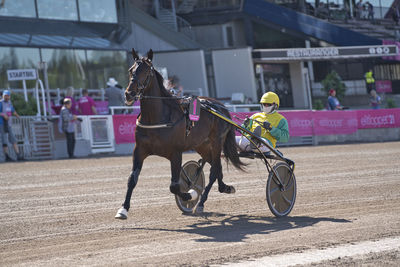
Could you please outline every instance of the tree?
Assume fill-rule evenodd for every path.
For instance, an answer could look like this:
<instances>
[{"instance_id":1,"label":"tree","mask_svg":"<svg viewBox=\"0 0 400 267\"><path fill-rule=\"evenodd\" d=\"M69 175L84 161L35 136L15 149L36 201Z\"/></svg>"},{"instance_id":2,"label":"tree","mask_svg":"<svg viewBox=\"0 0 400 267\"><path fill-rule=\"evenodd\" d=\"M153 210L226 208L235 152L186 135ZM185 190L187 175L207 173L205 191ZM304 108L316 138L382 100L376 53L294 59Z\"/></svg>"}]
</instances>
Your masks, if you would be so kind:
<instances>
[{"instance_id":1,"label":"tree","mask_svg":"<svg viewBox=\"0 0 400 267\"><path fill-rule=\"evenodd\" d=\"M337 72L333 71L331 71L325 78L322 82L321 82L323 86L323 90L325 91L328 96L329 94L329 90L333 89L336 90L336 96L338 99L342 99L344 97L346 89L346 85L343 82L341 78Z\"/></svg>"},{"instance_id":2,"label":"tree","mask_svg":"<svg viewBox=\"0 0 400 267\"><path fill-rule=\"evenodd\" d=\"M28 94L28 102L25 102L23 94L16 93L12 93L14 94L11 94L11 100L14 107L18 114L22 116L29 116L36 115L37 113L37 105L36 100L32 95Z\"/></svg>"}]
</instances>

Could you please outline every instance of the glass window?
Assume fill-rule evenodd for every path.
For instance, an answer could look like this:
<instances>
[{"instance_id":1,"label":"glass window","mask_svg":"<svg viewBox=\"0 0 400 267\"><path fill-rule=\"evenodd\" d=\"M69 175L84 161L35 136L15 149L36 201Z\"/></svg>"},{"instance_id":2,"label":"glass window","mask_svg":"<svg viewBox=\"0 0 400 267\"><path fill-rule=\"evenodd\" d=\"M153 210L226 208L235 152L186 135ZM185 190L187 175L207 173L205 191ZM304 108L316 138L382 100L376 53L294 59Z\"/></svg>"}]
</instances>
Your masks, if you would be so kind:
<instances>
[{"instance_id":1,"label":"glass window","mask_svg":"<svg viewBox=\"0 0 400 267\"><path fill-rule=\"evenodd\" d=\"M85 72L84 66L86 61L85 58L85 50L53 49L42 49L42 57L43 61L47 62L48 70L48 79L50 88L59 88L63 89L69 86L72 86L76 88L87 88L87 76Z\"/></svg>"},{"instance_id":2,"label":"glass window","mask_svg":"<svg viewBox=\"0 0 400 267\"><path fill-rule=\"evenodd\" d=\"M280 100L280 107L284 108L293 107L293 97L291 85L290 78L289 64L262 64L263 75L264 79L264 84L265 88L268 88L268 91L273 91L279 96ZM263 96L260 89L259 97Z\"/></svg>"},{"instance_id":3,"label":"glass window","mask_svg":"<svg viewBox=\"0 0 400 267\"><path fill-rule=\"evenodd\" d=\"M114 77L123 88L127 85L128 78L128 74L127 53L124 51L101 51L87 50L87 65L84 67L87 72L89 84L88 83L88 88L105 88L108 78Z\"/></svg>"},{"instance_id":4,"label":"glass window","mask_svg":"<svg viewBox=\"0 0 400 267\"><path fill-rule=\"evenodd\" d=\"M35 4L35 0L17 0L19 1L12 0L8 0L6 1L2 1L3 5L0 9L0 16L8 16L27 17L36 17Z\"/></svg>"},{"instance_id":5,"label":"glass window","mask_svg":"<svg viewBox=\"0 0 400 267\"><path fill-rule=\"evenodd\" d=\"M76 0L37 0L38 12L39 18L49 19L72 20L77 20L78 18L77 13Z\"/></svg>"},{"instance_id":6,"label":"glass window","mask_svg":"<svg viewBox=\"0 0 400 267\"><path fill-rule=\"evenodd\" d=\"M116 6L115 1L105 0L79 0L79 4L80 20L83 21L100 22L117 23L117 17Z\"/></svg>"},{"instance_id":7,"label":"glass window","mask_svg":"<svg viewBox=\"0 0 400 267\"><path fill-rule=\"evenodd\" d=\"M39 49L35 48L26 48L4 47L0 47L0 83L2 88L23 88L21 81L8 81L7 74L7 69L36 69L40 60ZM35 81L26 80L27 88L31 88L35 86Z\"/></svg>"}]
</instances>

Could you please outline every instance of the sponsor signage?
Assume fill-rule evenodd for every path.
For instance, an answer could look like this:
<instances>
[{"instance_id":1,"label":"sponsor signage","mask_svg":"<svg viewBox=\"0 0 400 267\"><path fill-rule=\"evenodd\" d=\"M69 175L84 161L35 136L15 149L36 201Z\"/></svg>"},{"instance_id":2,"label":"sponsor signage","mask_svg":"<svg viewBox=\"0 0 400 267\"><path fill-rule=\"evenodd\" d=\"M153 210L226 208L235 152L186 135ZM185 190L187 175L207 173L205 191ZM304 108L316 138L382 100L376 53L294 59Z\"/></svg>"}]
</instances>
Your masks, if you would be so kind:
<instances>
[{"instance_id":1,"label":"sponsor signage","mask_svg":"<svg viewBox=\"0 0 400 267\"><path fill-rule=\"evenodd\" d=\"M311 136L347 134L351 134L356 132L360 129L383 128L400 128L400 108L394 109L364 110L328 111L285 111L279 112L288 120L290 136ZM115 139L117 144L130 143L135 143L136 115L114 115L113 118ZM241 125L244 119L254 114L256 112L231 112L231 116L235 122ZM235 135L240 136L240 134L237 130Z\"/></svg>"},{"instance_id":2,"label":"sponsor signage","mask_svg":"<svg viewBox=\"0 0 400 267\"><path fill-rule=\"evenodd\" d=\"M376 80L375 83L376 91L380 93L391 93L392 91L392 84L391 80Z\"/></svg>"},{"instance_id":3,"label":"sponsor signage","mask_svg":"<svg viewBox=\"0 0 400 267\"><path fill-rule=\"evenodd\" d=\"M135 135L136 123L137 115L112 115L113 119L114 133L116 144L131 143L135 143Z\"/></svg>"},{"instance_id":4,"label":"sponsor signage","mask_svg":"<svg viewBox=\"0 0 400 267\"><path fill-rule=\"evenodd\" d=\"M269 61L277 61L310 60L342 59L349 58L372 57L396 56L398 53L398 47L395 45L380 45L378 46L364 46L342 47L328 47L306 48L277 49L261 49L253 50L252 56L255 62Z\"/></svg>"},{"instance_id":5,"label":"sponsor signage","mask_svg":"<svg viewBox=\"0 0 400 267\"><path fill-rule=\"evenodd\" d=\"M13 70L7 70L7 74L8 78L9 81L24 80L36 80L37 78L37 73L35 69L17 69Z\"/></svg>"}]
</instances>

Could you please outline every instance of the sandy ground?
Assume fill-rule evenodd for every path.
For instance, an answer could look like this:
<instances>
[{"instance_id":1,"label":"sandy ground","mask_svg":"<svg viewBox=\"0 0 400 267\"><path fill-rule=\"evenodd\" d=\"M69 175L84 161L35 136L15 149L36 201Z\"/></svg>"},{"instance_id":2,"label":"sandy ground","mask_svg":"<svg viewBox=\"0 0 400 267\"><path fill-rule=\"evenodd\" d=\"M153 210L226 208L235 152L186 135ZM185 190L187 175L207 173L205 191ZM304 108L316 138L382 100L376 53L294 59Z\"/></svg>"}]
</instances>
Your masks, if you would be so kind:
<instances>
[{"instance_id":1,"label":"sandy ground","mask_svg":"<svg viewBox=\"0 0 400 267\"><path fill-rule=\"evenodd\" d=\"M0 165L0 266L74 266L78 265L123 266L203 266L249 260L265 256L306 251L310 249L325 248L358 242L400 236L400 142L340 145L329 146L281 148L284 155L296 162L297 200L294 209L288 217L276 219L269 210L265 199L266 169L261 160L243 160L250 164L247 172L241 172L224 164L225 182L236 187L236 195L219 194L216 185L210 193L203 216L185 216L176 206L174 197L169 191L170 176L169 161L159 157L150 157L145 161L138 185L133 193L131 210L127 221L114 220L114 215L123 202L127 180L131 167L131 157L110 157L34 162L6 163ZM392 250L380 253L373 253L355 258L342 257L335 260L316 263L309 266L342 266L362 264L366 266L400 266L400 251ZM200 158L196 153L184 154L184 161ZM209 173L209 165L205 165L206 178Z\"/></svg>"}]
</instances>

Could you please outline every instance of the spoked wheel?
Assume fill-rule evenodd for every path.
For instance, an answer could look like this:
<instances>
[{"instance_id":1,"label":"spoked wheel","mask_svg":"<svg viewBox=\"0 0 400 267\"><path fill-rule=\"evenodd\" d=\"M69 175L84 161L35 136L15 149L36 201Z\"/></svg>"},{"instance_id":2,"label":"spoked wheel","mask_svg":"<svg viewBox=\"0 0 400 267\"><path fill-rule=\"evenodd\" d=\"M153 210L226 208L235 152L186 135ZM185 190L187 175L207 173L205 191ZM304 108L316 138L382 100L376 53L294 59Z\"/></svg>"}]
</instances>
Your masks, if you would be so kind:
<instances>
[{"instance_id":1,"label":"spoked wheel","mask_svg":"<svg viewBox=\"0 0 400 267\"><path fill-rule=\"evenodd\" d=\"M271 211L274 215L278 217L282 217L288 215L291 211L295 203L296 197L296 181L295 176L292 172L288 164L283 162L280 162L273 167L275 171L278 175L282 184L282 186L272 170L270 173L267 181L266 190L266 197L268 205Z\"/></svg>"},{"instance_id":2,"label":"spoked wheel","mask_svg":"<svg viewBox=\"0 0 400 267\"><path fill-rule=\"evenodd\" d=\"M185 163L182 167L180 175L179 182L181 192L188 192L191 188L197 192L197 198L187 201L182 200L179 196L175 195L175 199L179 209L185 213L192 213L201 196L205 186L205 180L204 173L202 169L202 165L200 164L201 160L199 162L193 161L189 161Z\"/></svg>"}]
</instances>

